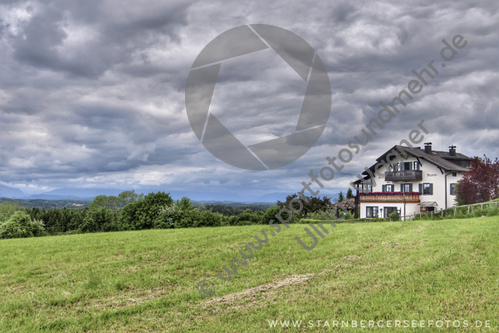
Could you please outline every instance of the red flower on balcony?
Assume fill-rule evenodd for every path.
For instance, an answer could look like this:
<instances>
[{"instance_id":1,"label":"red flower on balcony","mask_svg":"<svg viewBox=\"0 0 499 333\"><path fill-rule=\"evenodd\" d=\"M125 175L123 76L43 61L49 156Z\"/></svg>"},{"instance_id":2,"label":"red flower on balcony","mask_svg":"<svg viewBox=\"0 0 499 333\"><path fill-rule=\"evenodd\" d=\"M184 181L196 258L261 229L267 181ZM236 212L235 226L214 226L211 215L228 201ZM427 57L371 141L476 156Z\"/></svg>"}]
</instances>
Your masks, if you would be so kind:
<instances>
[{"instance_id":1,"label":"red flower on balcony","mask_svg":"<svg viewBox=\"0 0 499 333\"><path fill-rule=\"evenodd\" d=\"M361 192L358 194L365 195L393 195L408 194L417 194L419 195L421 193L412 191L410 192L402 192L398 191L396 192Z\"/></svg>"}]
</instances>

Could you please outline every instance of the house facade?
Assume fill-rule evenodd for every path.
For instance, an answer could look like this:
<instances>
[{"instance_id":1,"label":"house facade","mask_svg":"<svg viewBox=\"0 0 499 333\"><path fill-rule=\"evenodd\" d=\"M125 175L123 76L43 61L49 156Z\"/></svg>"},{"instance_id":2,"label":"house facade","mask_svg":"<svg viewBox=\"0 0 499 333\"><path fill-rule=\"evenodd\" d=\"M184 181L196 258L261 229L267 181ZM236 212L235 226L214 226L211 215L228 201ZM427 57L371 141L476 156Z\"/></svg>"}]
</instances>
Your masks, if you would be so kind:
<instances>
[{"instance_id":1,"label":"house facade","mask_svg":"<svg viewBox=\"0 0 499 333\"><path fill-rule=\"evenodd\" d=\"M363 218L388 217L392 212L397 212L402 216L409 216L448 208L456 205L456 198L455 187L457 182L463 178L463 173L469 169L471 158L456 152L456 146L450 146L448 151L433 151L431 143L426 143L424 149L417 147L395 146L377 159L376 163L363 173L364 179L353 182L357 188L356 203L358 217ZM386 161L385 165L380 168L375 172L375 168L381 161ZM395 149L398 153L395 157L392 153Z\"/></svg>"}]
</instances>

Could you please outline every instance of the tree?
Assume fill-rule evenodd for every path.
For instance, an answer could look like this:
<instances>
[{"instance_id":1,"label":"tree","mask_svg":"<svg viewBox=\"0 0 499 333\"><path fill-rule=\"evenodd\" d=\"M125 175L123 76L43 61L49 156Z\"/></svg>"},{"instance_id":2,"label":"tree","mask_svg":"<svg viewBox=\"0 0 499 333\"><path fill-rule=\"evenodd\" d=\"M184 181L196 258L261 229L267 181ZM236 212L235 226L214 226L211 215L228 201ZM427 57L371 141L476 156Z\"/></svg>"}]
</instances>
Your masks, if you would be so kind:
<instances>
[{"instance_id":1,"label":"tree","mask_svg":"<svg viewBox=\"0 0 499 333\"><path fill-rule=\"evenodd\" d=\"M496 157L494 161L484 155L484 158L474 157L471 161L471 167L468 172L465 173L462 180L458 182L457 191L457 200L459 204L470 204L487 201L498 198L499 194L499 161Z\"/></svg>"},{"instance_id":2,"label":"tree","mask_svg":"<svg viewBox=\"0 0 499 333\"><path fill-rule=\"evenodd\" d=\"M196 207L198 208L196 208L198 212L202 212L207 210L206 206L201 203Z\"/></svg>"},{"instance_id":3,"label":"tree","mask_svg":"<svg viewBox=\"0 0 499 333\"><path fill-rule=\"evenodd\" d=\"M338 197L338 202L342 202L344 200L344 196L341 190Z\"/></svg>"},{"instance_id":4,"label":"tree","mask_svg":"<svg viewBox=\"0 0 499 333\"><path fill-rule=\"evenodd\" d=\"M291 202L293 201L292 206L295 210L299 210L300 206L296 199L300 199L303 205L303 208L298 215L300 219L301 218L307 219L308 213L324 210L331 205L330 199L325 196L321 199L319 197L305 196L306 200L299 197L297 193L286 197L286 201L284 203L279 201L278 200L277 205L280 209L285 208L289 209ZM286 213L283 213L283 218L286 219L284 215ZM294 217L297 214L293 214Z\"/></svg>"},{"instance_id":5,"label":"tree","mask_svg":"<svg viewBox=\"0 0 499 333\"><path fill-rule=\"evenodd\" d=\"M347 199L355 198L354 197L353 192L351 188L349 188L347 192L347 196L346 194Z\"/></svg>"},{"instance_id":6,"label":"tree","mask_svg":"<svg viewBox=\"0 0 499 333\"><path fill-rule=\"evenodd\" d=\"M160 214L161 207L172 206L174 202L169 194L162 192L150 193L141 200L127 204L121 211L121 215L119 219L119 230L135 230L150 229L154 227L154 222Z\"/></svg>"},{"instance_id":7,"label":"tree","mask_svg":"<svg viewBox=\"0 0 499 333\"><path fill-rule=\"evenodd\" d=\"M187 197L182 197L181 201L177 200L177 204L183 212L184 211L188 211L192 209L192 204L191 200Z\"/></svg>"},{"instance_id":8,"label":"tree","mask_svg":"<svg viewBox=\"0 0 499 333\"><path fill-rule=\"evenodd\" d=\"M23 211L17 211L11 216L9 220L0 225L0 238L21 238L41 236L44 234L44 224L40 221L32 221L29 215Z\"/></svg>"},{"instance_id":9,"label":"tree","mask_svg":"<svg viewBox=\"0 0 499 333\"><path fill-rule=\"evenodd\" d=\"M94 198L94 199L88 206L90 210L93 210L101 208L106 208L112 210L118 210L121 208L120 203L118 197L114 196L99 195Z\"/></svg>"},{"instance_id":10,"label":"tree","mask_svg":"<svg viewBox=\"0 0 499 333\"><path fill-rule=\"evenodd\" d=\"M97 209L91 210L84 219L79 229L82 232L101 232L116 231L117 229L116 222L118 218L119 213L105 208L106 207L101 207Z\"/></svg>"},{"instance_id":11,"label":"tree","mask_svg":"<svg viewBox=\"0 0 499 333\"><path fill-rule=\"evenodd\" d=\"M125 207L127 204L135 202L144 199L144 194L136 194L134 190L130 190L132 191L125 191L121 192L118 196L118 201L121 206L121 207Z\"/></svg>"},{"instance_id":12,"label":"tree","mask_svg":"<svg viewBox=\"0 0 499 333\"><path fill-rule=\"evenodd\" d=\"M144 199L144 195L135 193L135 190L125 191L121 192L118 196L110 196L102 195L96 196L92 202L88 206L90 210L98 209L102 207L115 211L119 211L128 204Z\"/></svg>"},{"instance_id":13,"label":"tree","mask_svg":"<svg viewBox=\"0 0 499 333\"><path fill-rule=\"evenodd\" d=\"M8 220L14 213L20 210L19 204L16 202L9 201L5 201L0 204L0 225L4 222Z\"/></svg>"}]
</instances>

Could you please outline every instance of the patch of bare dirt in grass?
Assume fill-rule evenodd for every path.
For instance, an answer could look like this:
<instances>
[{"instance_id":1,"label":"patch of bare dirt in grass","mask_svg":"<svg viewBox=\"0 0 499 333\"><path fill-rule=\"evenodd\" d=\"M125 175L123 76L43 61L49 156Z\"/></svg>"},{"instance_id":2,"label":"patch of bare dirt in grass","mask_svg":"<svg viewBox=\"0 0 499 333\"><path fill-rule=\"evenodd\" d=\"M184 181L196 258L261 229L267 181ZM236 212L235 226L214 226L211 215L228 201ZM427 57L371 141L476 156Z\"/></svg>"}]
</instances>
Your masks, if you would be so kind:
<instances>
[{"instance_id":1,"label":"patch of bare dirt in grass","mask_svg":"<svg viewBox=\"0 0 499 333\"><path fill-rule=\"evenodd\" d=\"M204 306L222 304L232 304L237 302L241 300L257 300L257 295L262 293L266 293L287 286L303 283L307 281L313 277L318 274L305 274L303 275L294 275L289 278L275 282L251 288L240 292L229 294L224 296L218 297L208 300L204 304ZM235 309L244 308L250 308L255 305L251 302L245 306L241 306L233 307ZM268 297L264 297L261 301L269 299ZM257 302L260 304L262 302Z\"/></svg>"},{"instance_id":2,"label":"patch of bare dirt in grass","mask_svg":"<svg viewBox=\"0 0 499 333\"><path fill-rule=\"evenodd\" d=\"M343 259L347 261L356 261L362 259L362 256L349 255L349 256L344 257Z\"/></svg>"}]
</instances>

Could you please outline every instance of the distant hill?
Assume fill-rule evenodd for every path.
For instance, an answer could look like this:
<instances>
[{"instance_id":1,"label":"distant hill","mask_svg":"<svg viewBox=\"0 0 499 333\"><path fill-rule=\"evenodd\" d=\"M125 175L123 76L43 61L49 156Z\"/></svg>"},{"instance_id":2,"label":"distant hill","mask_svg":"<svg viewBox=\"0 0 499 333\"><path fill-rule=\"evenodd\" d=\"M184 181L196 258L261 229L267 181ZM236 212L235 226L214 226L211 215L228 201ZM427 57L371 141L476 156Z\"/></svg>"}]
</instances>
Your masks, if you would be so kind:
<instances>
[{"instance_id":1,"label":"distant hill","mask_svg":"<svg viewBox=\"0 0 499 333\"><path fill-rule=\"evenodd\" d=\"M34 207L41 208L49 209L54 208L61 208L66 207L69 209L81 209L86 208L90 201L78 200L63 200L45 199L47 200L41 199L22 199L4 198L0 198L0 203L8 201L12 202L16 202L22 207L30 209Z\"/></svg>"},{"instance_id":2,"label":"distant hill","mask_svg":"<svg viewBox=\"0 0 499 333\"><path fill-rule=\"evenodd\" d=\"M27 198L29 199L33 199L52 200L76 200L91 201L94 199L92 198L85 198L69 195L52 195L41 193L43 194L32 195Z\"/></svg>"},{"instance_id":3,"label":"distant hill","mask_svg":"<svg viewBox=\"0 0 499 333\"><path fill-rule=\"evenodd\" d=\"M146 196L148 193L162 191L170 194L175 201L185 196L196 202L206 204L230 205L251 204L276 204L277 200L285 201L287 195L292 194L288 192L276 192L265 194L258 196L225 192L199 192L177 191L171 191L161 185L155 188L139 189L135 189L137 194L144 193ZM98 195L116 196L125 190L122 189L114 189L102 188L88 189L75 188L57 189L41 193L28 196L18 189L0 185L0 197L49 200L78 200L91 201ZM333 194L323 194L332 198L338 198L338 193ZM319 196L323 195L321 192Z\"/></svg>"},{"instance_id":4,"label":"distant hill","mask_svg":"<svg viewBox=\"0 0 499 333\"><path fill-rule=\"evenodd\" d=\"M17 198L21 198L25 196L25 194L19 189L2 185L0 185L0 197Z\"/></svg>"},{"instance_id":5,"label":"distant hill","mask_svg":"<svg viewBox=\"0 0 499 333\"><path fill-rule=\"evenodd\" d=\"M287 196L293 193L279 192L276 192L264 195L258 197L251 201L258 202L269 202L276 203L279 199L279 201L283 202L286 200L286 196ZM338 193L331 194L323 194L328 197L330 197L332 201L334 198L338 198L339 193ZM322 197L322 193L319 193L318 197ZM306 194L308 193L306 191L305 195L310 196L310 194Z\"/></svg>"},{"instance_id":6,"label":"distant hill","mask_svg":"<svg viewBox=\"0 0 499 333\"><path fill-rule=\"evenodd\" d=\"M65 188L67 189L58 189L36 195L38 199L41 196L51 196L57 199L88 199L92 200L99 195L116 196L124 190L118 189L105 189L101 188L91 189Z\"/></svg>"}]
</instances>

